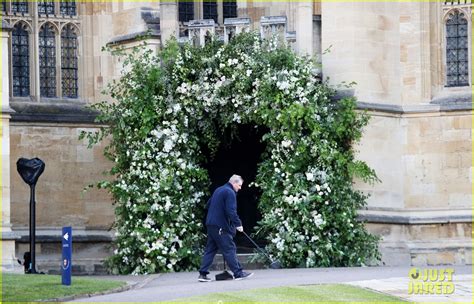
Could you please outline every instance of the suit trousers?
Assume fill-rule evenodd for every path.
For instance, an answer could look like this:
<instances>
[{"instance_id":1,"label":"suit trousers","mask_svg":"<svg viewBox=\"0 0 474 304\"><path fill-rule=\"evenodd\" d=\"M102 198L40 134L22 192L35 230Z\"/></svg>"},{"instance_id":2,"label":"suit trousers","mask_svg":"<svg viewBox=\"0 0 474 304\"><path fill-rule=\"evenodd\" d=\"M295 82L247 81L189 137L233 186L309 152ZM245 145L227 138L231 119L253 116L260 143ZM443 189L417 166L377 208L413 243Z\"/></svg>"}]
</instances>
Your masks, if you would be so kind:
<instances>
[{"instance_id":1,"label":"suit trousers","mask_svg":"<svg viewBox=\"0 0 474 304\"><path fill-rule=\"evenodd\" d=\"M218 251L219 251L223 254L224 258L230 269L233 272L234 276L242 274L242 267L237 258L236 251L236 247L235 243L233 239L233 235L223 230L217 226L213 226L209 225L211 226L207 226L207 236L208 234L207 242L204 254L202 258L201 267L199 271L201 275L206 275L209 273L209 269L212 264L214 258Z\"/></svg>"}]
</instances>

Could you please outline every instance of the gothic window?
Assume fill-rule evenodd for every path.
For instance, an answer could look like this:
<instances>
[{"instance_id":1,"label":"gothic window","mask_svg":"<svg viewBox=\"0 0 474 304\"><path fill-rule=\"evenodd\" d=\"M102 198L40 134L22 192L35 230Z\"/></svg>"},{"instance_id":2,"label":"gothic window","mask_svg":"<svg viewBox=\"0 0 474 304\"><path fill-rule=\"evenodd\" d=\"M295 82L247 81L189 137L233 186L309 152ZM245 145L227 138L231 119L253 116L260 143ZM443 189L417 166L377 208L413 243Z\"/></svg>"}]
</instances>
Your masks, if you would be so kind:
<instances>
[{"instance_id":1,"label":"gothic window","mask_svg":"<svg viewBox=\"0 0 474 304\"><path fill-rule=\"evenodd\" d=\"M30 95L30 83L29 76L30 78L29 67L29 34L26 30L21 22L15 25L13 29L11 38L12 48L12 96L26 97Z\"/></svg>"},{"instance_id":2,"label":"gothic window","mask_svg":"<svg viewBox=\"0 0 474 304\"><path fill-rule=\"evenodd\" d=\"M39 14L48 15L54 15L54 5L55 5L53 0L41 0L39 1L38 2L38 12Z\"/></svg>"},{"instance_id":3,"label":"gothic window","mask_svg":"<svg viewBox=\"0 0 474 304\"><path fill-rule=\"evenodd\" d=\"M231 1L224 1L223 4L223 18L233 18L237 17L237 1L235 0Z\"/></svg>"},{"instance_id":4,"label":"gothic window","mask_svg":"<svg viewBox=\"0 0 474 304\"><path fill-rule=\"evenodd\" d=\"M78 47L77 40L77 35L72 25L68 25L63 28L61 35L61 64L62 86L62 93L63 97L74 98L78 98L78 62L77 51Z\"/></svg>"},{"instance_id":5,"label":"gothic window","mask_svg":"<svg viewBox=\"0 0 474 304\"><path fill-rule=\"evenodd\" d=\"M179 17L179 21L182 22L187 22L194 19L194 2L188 1L184 2L180 2L178 3Z\"/></svg>"},{"instance_id":6,"label":"gothic window","mask_svg":"<svg viewBox=\"0 0 474 304\"><path fill-rule=\"evenodd\" d=\"M28 1L24 0L25 1L12 1L11 4L11 9L12 13L28 13Z\"/></svg>"},{"instance_id":7,"label":"gothic window","mask_svg":"<svg viewBox=\"0 0 474 304\"><path fill-rule=\"evenodd\" d=\"M56 52L55 31L52 25L47 23L41 27L39 34L39 49L40 71L40 93L42 97L56 97Z\"/></svg>"},{"instance_id":8,"label":"gothic window","mask_svg":"<svg viewBox=\"0 0 474 304\"><path fill-rule=\"evenodd\" d=\"M80 71L79 43L80 39L81 20L78 18L80 2L76 0L0 0L1 9L8 14L2 13L2 19L14 26L9 40L11 49L9 61L10 65L10 91L11 97L28 97L36 101L41 101L46 98L61 98L76 99L80 97L79 79ZM34 23L40 26L29 26ZM39 62L33 64L38 57Z\"/></svg>"},{"instance_id":9,"label":"gothic window","mask_svg":"<svg viewBox=\"0 0 474 304\"><path fill-rule=\"evenodd\" d=\"M74 0L61 0L60 5L60 14L66 16L75 16L76 14L76 1Z\"/></svg>"},{"instance_id":10,"label":"gothic window","mask_svg":"<svg viewBox=\"0 0 474 304\"><path fill-rule=\"evenodd\" d=\"M446 59L447 81L447 86L465 86L469 85L469 74L468 41L468 23L464 13L455 10L449 14L446 24Z\"/></svg>"},{"instance_id":11,"label":"gothic window","mask_svg":"<svg viewBox=\"0 0 474 304\"><path fill-rule=\"evenodd\" d=\"M203 2L203 18L206 19L213 19L216 24L218 21L218 16L217 3L215 0L213 1L207 1Z\"/></svg>"}]
</instances>

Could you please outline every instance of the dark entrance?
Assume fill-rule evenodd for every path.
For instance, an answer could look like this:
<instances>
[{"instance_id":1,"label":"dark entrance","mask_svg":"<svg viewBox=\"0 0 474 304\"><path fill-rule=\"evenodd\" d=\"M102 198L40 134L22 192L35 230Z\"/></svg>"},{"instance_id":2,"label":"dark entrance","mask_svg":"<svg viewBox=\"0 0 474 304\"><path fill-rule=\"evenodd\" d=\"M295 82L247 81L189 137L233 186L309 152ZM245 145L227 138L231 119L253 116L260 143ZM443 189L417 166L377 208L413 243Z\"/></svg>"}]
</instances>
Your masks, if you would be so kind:
<instances>
[{"instance_id":1,"label":"dark entrance","mask_svg":"<svg viewBox=\"0 0 474 304\"><path fill-rule=\"evenodd\" d=\"M237 204L239 216L243 223L244 230L249 234L254 232L254 228L261 217L257 204L260 197L260 191L254 187L249 187L249 183L254 182L257 172L257 165L261 160L261 156L265 149L265 144L261 143L262 136L267 132L263 128L250 125L239 125L237 135L232 138L230 130L225 130L223 135L222 142L213 160L209 161L205 166L208 170L211 183L211 193L218 187L222 185L228 181L232 174L240 175L245 180L242 188L237 195ZM237 233L235 240L239 253L248 252L253 252L253 246L245 237L242 233Z\"/></svg>"}]
</instances>

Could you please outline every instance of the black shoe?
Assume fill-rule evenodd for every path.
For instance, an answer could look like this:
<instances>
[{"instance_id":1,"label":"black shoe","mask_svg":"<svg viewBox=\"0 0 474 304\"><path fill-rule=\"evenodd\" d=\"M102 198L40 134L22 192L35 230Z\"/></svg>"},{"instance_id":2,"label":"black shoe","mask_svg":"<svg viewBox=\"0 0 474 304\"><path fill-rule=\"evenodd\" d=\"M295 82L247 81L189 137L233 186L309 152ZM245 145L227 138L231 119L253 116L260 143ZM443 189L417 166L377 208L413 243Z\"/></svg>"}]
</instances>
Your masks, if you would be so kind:
<instances>
[{"instance_id":1,"label":"black shoe","mask_svg":"<svg viewBox=\"0 0 474 304\"><path fill-rule=\"evenodd\" d=\"M199 275L198 280L200 282L209 282L212 280L206 276L208 275L201 275L203 274Z\"/></svg>"},{"instance_id":2,"label":"black shoe","mask_svg":"<svg viewBox=\"0 0 474 304\"><path fill-rule=\"evenodd\" d=\"M238 275L236 275L234 276L234 280L240 280L251 277L255 273L251 273L243 272Z\"/></svg>"}]
</instances>

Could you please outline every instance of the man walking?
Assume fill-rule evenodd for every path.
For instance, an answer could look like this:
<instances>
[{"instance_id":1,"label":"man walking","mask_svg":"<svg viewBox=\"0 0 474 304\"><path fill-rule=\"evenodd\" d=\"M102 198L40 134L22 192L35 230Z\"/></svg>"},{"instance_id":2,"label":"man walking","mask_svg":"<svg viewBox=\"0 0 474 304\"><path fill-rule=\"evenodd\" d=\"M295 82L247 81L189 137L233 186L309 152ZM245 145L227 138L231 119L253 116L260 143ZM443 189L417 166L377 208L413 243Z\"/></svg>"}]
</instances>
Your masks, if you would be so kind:
<instances>
[{"instance_id":1,"label":"man walking","mask_svg":"<svg viewBox=\"0 0 474 304\"><path fill-rule=\"evenodd\" d=\"M242 188L243 180L239 175L233 175L226 184L216 189L208 202L208 211L206 219L207 233L208 237L205 251L199 272L200 274L198 280L201 282L208 282L212 280L207 276L209 273L209 269L218 250L221 251L234 276L234 280L239 280L250 277L253 273L244 272L241 265L237 260L236 247L233 238L237 231L243 232L242 224L237 212L237 208L236 193Z\"/></svg>"}]
</instances>

